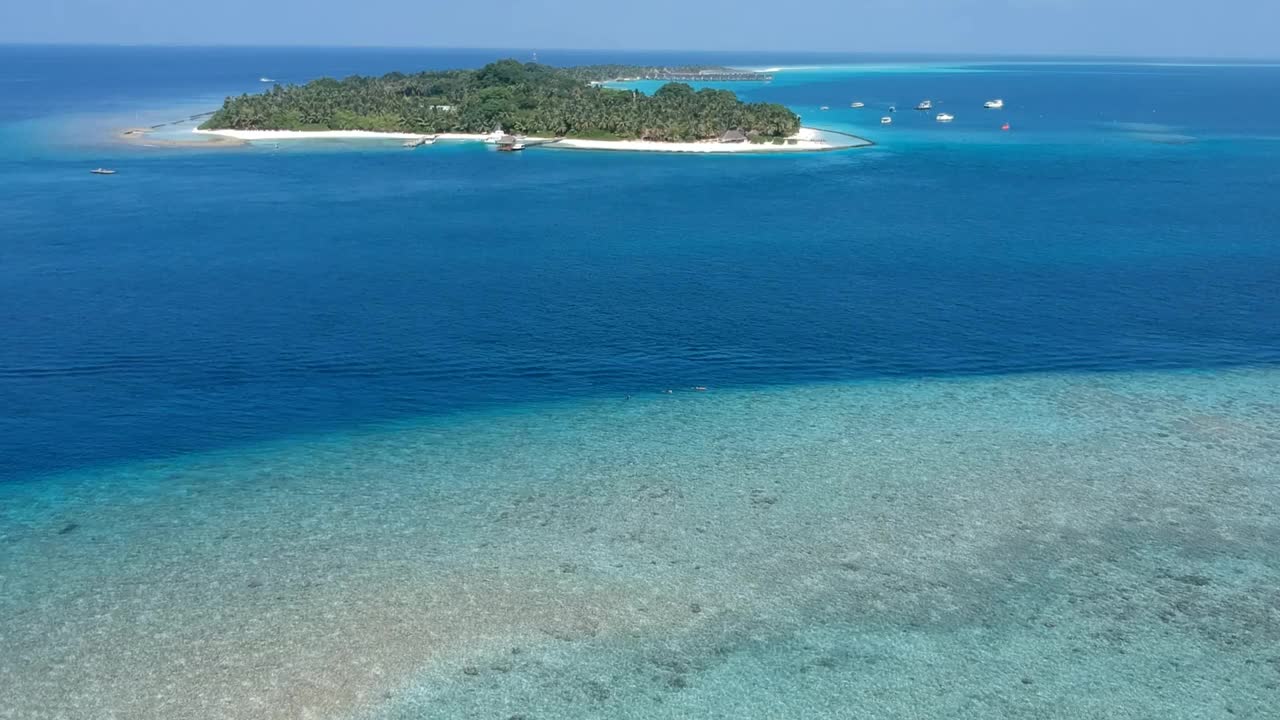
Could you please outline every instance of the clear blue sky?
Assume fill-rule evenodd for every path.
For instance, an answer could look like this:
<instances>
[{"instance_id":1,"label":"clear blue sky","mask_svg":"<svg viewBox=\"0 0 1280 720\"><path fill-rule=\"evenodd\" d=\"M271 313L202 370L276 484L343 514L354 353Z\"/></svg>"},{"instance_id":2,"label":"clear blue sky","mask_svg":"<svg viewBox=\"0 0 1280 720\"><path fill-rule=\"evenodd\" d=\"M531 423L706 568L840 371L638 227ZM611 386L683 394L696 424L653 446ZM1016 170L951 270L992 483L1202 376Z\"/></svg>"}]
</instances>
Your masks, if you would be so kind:
<instances>
[{"instance_id":1,"label":"clear blue sky","mask_svg":"<svg viewBox=\"0 0 1280 720\"><path fill-rule=\"evenodd\" d=\"M711 2L704 0L643 0L625 3L602 0L217 0L198 3L175 0L3 0L0 4L0 43L79 43L434 46L445 47L670 49L1028 54L1086 54L1197 57L1279 57L1280 0L880 0L746 0Z\"/></svg>"}]
</instances>

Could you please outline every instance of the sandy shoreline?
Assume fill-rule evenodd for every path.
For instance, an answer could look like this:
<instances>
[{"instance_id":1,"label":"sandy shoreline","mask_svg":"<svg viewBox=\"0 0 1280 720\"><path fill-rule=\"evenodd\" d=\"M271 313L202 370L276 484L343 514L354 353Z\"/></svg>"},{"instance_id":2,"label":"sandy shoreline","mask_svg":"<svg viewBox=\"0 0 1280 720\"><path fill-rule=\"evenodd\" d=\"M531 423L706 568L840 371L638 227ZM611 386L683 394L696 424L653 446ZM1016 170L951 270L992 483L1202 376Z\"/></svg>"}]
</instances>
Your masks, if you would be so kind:
<instances>
[{"instance_id":1,"label":"sandy shoreline","mask_svg":"<svg viewBox=\"0 0 1280 720\"><path fill-rule=\"evenodd\" d=\"M522 141L544 143L539 146L551 149L568 149L681 153L753 153L826 151L870 145L870 141L850 136L848 144L837 144L830 141L826 132L813 128L803 128L783 144L763 143L724 143L713 140L692 142L664 142L637 140L596 140L567 138L561 139L534 137L522 137ZM411 140L433 136L413 133L348 130L305 131L281 130L206 130L196 128L193 133L245 143L259 141L271 142L316 139L351 140ZM492 136L485 134L444 133L434 135L439 141L483 141Z\"/></svg>"},{"instance_id":2,"label":"sandy shoreline","mask_svg":"<svg viewBox=\"0 0 1280 720\"><path fill-rule=\"evenodd\" d=\"M300 131L282 130L233 130L229 129L209 130L195 128L192 132L199 135L230 138L245 141L272 141L310 139L367 139L374 140L383 139L408 140L432 136L427 134L396 132L380 132L353 130ZM486 135L459 135L438 135L442 139L482 140Z\"/></svg>"},{"instance_id":3,"label":"sandy shoreline","mask_svg":"<svg viewBox=\"0 0 1280 720\"><path fill-rule=\"evenodd\" d=\"M612 141L577 139L563 139L547 147L555 148L622 151L668 152L681 153L747 153L825 151L860 146L860 142L841 146L827 141L823 132L814 128L802 128L799 132L788 138L785 144L743 142L739 143L722 143L714 140L680 143L633 140Z\"/></svg>"}]
</instances>

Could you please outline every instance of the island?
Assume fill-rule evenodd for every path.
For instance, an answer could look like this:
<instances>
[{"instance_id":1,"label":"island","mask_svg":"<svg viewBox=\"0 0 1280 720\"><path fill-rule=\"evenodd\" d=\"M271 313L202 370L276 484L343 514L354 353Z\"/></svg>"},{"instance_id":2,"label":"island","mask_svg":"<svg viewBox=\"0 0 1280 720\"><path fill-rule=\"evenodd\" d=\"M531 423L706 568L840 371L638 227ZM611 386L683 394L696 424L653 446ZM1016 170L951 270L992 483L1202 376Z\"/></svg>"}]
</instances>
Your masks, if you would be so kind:
<instances>
[{"instance_id":1,"label":"island","mask_svg":"<svg viewBox=\"0 0 1280 720\"><path fill-rule=\"evenodd\" d=\"M387 74L380 77L323 78L300 85L275 85L265 93L230 97L196 131L245 141L307 137L361 137L465 139L495 138L504 135L559 147L604 149L689 151L800 150L831 149L844 145L830 143L821 131L801 127L800 118L785 105L743 101L733 91L707 88L696 90L685 82L668 81L652 94L608 87L609 81L624 78L661 80L704 77L727 81L768 79L760 74L717 67L656 68L618 65L603 65L562 68L507 59L476 69Z\"/></svg>"}]
</instances>

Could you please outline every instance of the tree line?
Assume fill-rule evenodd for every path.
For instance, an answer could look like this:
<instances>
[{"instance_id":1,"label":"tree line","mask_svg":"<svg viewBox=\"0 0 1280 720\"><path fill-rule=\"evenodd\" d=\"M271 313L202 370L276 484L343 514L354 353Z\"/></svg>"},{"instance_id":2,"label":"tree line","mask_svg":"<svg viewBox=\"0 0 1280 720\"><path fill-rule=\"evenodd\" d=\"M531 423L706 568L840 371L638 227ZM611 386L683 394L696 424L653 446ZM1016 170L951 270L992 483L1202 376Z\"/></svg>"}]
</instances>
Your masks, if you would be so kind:
<instances>
[{"instance_id":1,"label":"tree line","mask_svg":"<svg viewBox=\"0 0 1280 720\"><path fill-rule=\"evenodd\" d=\"M587 80L626 75L629 70L641 75L645 69L614 65L564 69L504 59L476 70L453 70L410 74L392 73L379 77L354 76L341 80L324 78L301 85L277 85L263 94L232 97L200 127L209 129L358 130L424 133L486 133L499 126L511 133L548 136L687 141L715 138L732 128L763 138L787 137L799 130L799 118L782 104L743 102L731 91L708 89L696 91L685 83L668 83L652 95L591 85Z\"/></svg>"}]
</instances>

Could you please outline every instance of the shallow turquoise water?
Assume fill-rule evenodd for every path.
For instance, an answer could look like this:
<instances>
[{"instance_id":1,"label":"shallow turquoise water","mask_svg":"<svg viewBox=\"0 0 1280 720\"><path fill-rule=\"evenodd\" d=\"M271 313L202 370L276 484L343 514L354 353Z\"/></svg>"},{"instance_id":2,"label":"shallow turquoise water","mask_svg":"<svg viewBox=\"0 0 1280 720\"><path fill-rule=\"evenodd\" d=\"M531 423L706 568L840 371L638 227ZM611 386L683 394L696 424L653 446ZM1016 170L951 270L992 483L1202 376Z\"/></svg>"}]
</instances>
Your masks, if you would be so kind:
<instances>
[{"instance_id":1,"label":"shallow turquoise water","mask_svg":"<svg viewBox=\"0 0 1280 720\"><path fill-rule=\"evenodd\" d=\"M1280 690L1273 652L1280 634L1275 615L1280 389L1274 370L1232 372L1040 376L823 385L748 391L684 391L655 397L528 406L74 474L44 482L38 495L25 486L3 485L4 602L11 610L1 671L22 687L20 716L83 716L95 706L143 716L342 716L362 704L368 717L796 717L941 713L953 717L1228 717L1266 717Z\"/></svg>"},{"instance_id":2,"label":"shallow turquoise water","mask_svg":"<svg viewBox=\"0 0 1280 720\"><path fill-rule=\"evenodd\" d=\"M4 50L0 111L0 318L0 685L0 718L708 718L761 717L1270 718L1280 701L1280 485L1280 297L1276 67L935 64L781 71L771 84L736 88L878 142L867 150L782 157L675 157L530 151L512 159L469 144L406 152L397 144L315 143L219 150L140 148L111 142L108 128L193 115L223 93L258 89L256 78L474 64L483 53L371 51ZM925 98L965 108L950 127L903 109L891 130L874 126L875 104ZM640 60L804 67L811 58L698 57ZM1004 115L968 108L998 94L1010 104ZM104 163L122 171L108 179L84 171Z\"/></svg>"}]
</instances>

